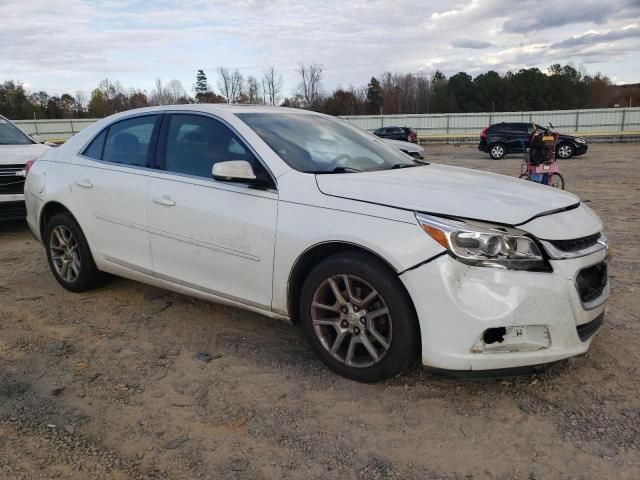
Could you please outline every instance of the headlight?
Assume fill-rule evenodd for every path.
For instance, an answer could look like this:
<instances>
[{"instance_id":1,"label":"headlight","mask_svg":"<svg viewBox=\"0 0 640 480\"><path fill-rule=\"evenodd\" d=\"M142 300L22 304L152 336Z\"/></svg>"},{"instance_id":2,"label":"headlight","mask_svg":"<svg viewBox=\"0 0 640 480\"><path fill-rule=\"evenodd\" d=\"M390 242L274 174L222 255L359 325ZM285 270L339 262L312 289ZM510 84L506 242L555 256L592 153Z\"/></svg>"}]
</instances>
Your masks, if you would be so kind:
<instances>
[{"instance_id":1,"label":"headlight","mask_svg":"<svg viewBox=\"0 0 640 480\"><path fill-rule=\"evenodd\" d=\"M583 138L575 138L576 143L578 143L585 144L586 142L587 141Z\"/></svg>"},{"instance_id":2,"label":"headlight","mask_svg":"<svg viewBox=\"0 0 640 480\"><path fill-rule=\"evenodd\" d=\"M487 266L519 270L550 271L550 267L537 244L533 239L527 236L525 232L512 228L480 222L448 219L417 213L416 217L423 230L444 247L461 262L477 266Z\"/></svg>"}]
</instances>

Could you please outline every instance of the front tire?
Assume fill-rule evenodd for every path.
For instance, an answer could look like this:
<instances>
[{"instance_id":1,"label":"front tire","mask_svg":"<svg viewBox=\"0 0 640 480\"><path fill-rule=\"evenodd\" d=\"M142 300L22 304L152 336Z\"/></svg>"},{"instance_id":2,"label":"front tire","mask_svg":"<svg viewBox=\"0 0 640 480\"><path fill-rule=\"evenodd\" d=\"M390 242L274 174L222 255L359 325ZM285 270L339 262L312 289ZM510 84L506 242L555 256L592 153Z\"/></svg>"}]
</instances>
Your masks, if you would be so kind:
<instances>
[{"instance_id":1,"label":"front tire","mask_svg":"<svg viewBox=\"0 0 640 480\"><path fill-rule=\"evenodd\" d=\"M489 146L489 154L492 159L497 160L501 159L506 155L507 151L506 147L504 144L500 143L495 143Z\"/></svg>"},{"instance_id":2,"label":"front tire","mask_svg":"<svg viewBox=\"0 0 640 480\"><path fill-rule=\"evenodd\" d=\"M560 159L567 159L571 158L574 154L575 153L574 148L571 144L567 143L563 143L558 146L557 150L557 154Z\"/></svg>"},{"instance_id":3,"label":"front tire","mask_svg":"<svg viewBox=\"0 0 640 480\"><path fill-rule=\"evenodd\" d=\"M48 262L53 275L61 286L72 292L84 292L92 289L101 284L105 278L105 274L97 269L87 241L81 229L73 217L68 213L63 212L53 216L46 226L45 237L45 243Z\"/></svg>"},{"instance_id":4,"label":"front tire","mask_svg":"<svg viewBox=\"0 0 640 480\"><path fill-rule=\"evenodd\" d=\"M300 315L303 332L316 353L327 366L343 377L363 382L375 382L389 378L408 366L417 358L419 346L419 332L417 319L410 299L396 275L379 260L358 252L333 255L315 267L307 277L301 290Z\"/></svg>"}]
</instances>

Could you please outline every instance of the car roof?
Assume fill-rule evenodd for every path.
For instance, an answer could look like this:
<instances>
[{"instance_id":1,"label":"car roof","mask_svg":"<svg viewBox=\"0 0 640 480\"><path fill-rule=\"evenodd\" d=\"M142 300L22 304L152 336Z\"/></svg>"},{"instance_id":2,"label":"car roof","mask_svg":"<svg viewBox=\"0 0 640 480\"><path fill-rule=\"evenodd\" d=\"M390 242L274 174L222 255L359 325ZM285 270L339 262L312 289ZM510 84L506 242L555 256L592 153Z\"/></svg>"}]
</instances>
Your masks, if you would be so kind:
<instances>
[{"instance_id":1,"label":"car roof","mask_svg":"<svg viewBox=\"0 0 640 480\"><path fill-rule=\"evenodd\" d=\"M530 125L530 123L528 122L501 122L497 123L490 125L490 127L506 125Z\"/></svg>"},{"instance_id":2,"label":"car roof","mask_svg":"<svg viewBox=\"0 0 640 480\"><path fill-rule=\"evenodd\" d=\"M212 113L229 112L234 114L241 113L292 113L313 114L318 115L318 113L306 110L286 107L256 105L234 104L217 104L198 103L194 104L162 105L129 110L121 113L126 114L137 114L149 112L150 113L158 111L178 111L182 110L191 111L196 111L208 113Z\"/></svg>"}]
</instances>

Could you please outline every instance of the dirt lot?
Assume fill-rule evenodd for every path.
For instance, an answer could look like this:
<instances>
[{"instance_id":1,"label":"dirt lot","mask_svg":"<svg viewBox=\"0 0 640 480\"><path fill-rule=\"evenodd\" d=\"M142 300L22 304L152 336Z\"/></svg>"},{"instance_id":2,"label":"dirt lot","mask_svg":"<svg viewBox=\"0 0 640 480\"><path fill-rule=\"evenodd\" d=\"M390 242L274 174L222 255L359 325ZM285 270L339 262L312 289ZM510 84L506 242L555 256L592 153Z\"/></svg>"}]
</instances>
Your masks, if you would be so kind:
<instances>
[{"instance_id":1,"label":"dirt lot","mask_svg":"<svg viewBox=\"0 0 640 480\"><path fill-rule=\"evenodd\" d=\"M61 290L49 272L43 252L22 224L0 225L0 479L29 478L316 478L320 479L429 478L640 478L640 303L639 294L640 144L618 145L598 144L585 156L561 163L569 190L578 194L603 217L612 246L612 294L607 320L587 355L565 362L540 375L497 380L463 381L436 376L417 368L384 384L366 385L347 381L327 371L310 351L297 327L234 309L214 305L117 278L100 290L78 295ZM520 167L518 155L494 162L471 146L426 146L430 160L515 175Z\"/></svg>"}]
</instances>

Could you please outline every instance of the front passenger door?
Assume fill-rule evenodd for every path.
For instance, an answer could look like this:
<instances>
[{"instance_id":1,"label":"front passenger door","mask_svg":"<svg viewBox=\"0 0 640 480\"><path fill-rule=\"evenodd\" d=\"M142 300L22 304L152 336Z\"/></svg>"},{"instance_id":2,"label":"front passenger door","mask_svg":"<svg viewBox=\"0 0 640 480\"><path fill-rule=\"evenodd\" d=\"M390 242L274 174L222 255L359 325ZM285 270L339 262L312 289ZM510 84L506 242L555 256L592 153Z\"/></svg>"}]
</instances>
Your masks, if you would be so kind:
<instances>
[{"instance_id":1,"label":"front passenger door","mask_svg":"<svg viewBox=\"0 0 640 480\"><path fill-rule=\"evenodd\" d=\"M210 116L187 113L166 114L161 133L158 169L150 180L149 191L149 221L154 270L160 278L224 298L240 302L263 309L270 309L272 294L272 273L277 213L277 193L268 172L240 137L221 121ZM257 176L267 187L213 180L211 171L215 163L229 160L246 160L251 164Z\"/></svg>"}]
</instances>

